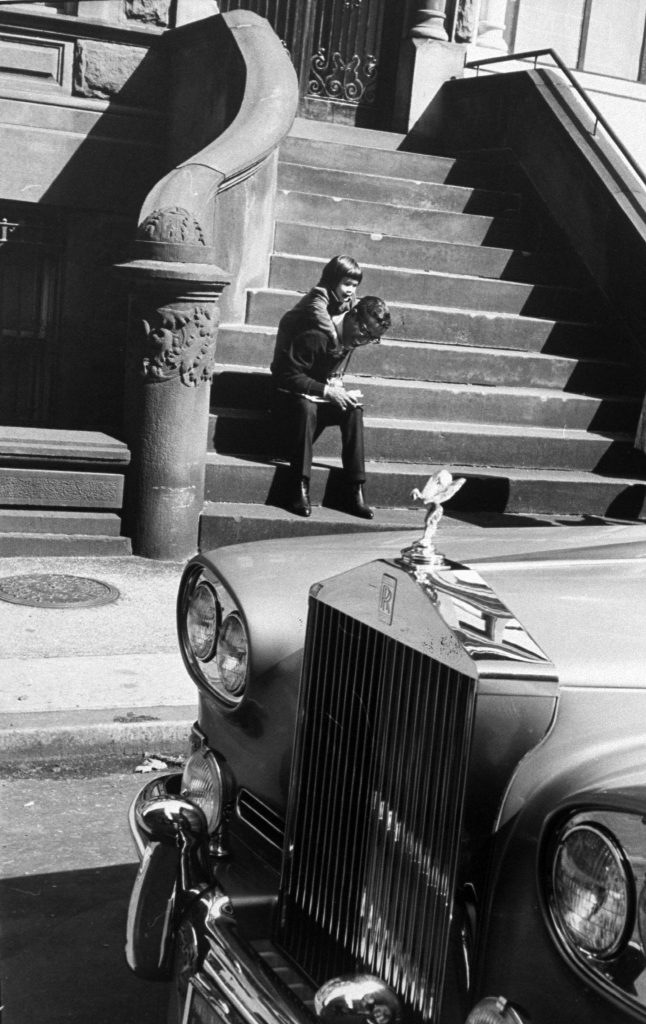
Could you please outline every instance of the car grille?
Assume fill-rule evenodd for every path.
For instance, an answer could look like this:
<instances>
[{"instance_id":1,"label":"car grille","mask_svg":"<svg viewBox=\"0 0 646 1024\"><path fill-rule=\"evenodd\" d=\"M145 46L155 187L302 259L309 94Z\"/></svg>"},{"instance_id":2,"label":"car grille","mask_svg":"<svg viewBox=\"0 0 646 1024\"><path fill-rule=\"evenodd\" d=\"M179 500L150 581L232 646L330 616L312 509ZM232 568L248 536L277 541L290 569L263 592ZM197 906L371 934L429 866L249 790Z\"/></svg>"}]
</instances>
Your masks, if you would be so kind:
<instances>
[{"instance_id":1,"label":"car grille","mask_svg":"<svg viewBox=\"0 0 646 1024\"><path fill-rule=\"evenodd\" d=\"M294 769L277 943L318 984L343 972L361 970L377 974L399 993L410 1016L437 1019L447 951L467 762L475 705L475 680L311 597Z\"/></svg>"}]
</instances>

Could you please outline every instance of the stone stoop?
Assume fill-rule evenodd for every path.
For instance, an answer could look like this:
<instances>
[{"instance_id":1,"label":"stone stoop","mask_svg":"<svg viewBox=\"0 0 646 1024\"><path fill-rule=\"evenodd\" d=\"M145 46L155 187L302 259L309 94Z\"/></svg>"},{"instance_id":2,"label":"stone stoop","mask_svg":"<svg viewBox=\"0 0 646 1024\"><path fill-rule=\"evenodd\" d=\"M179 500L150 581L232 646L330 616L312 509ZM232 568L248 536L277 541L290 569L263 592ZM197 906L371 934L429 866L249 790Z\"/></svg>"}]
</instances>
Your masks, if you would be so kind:
<instances>
[{"instance_id":1,"label":"stone stoop","mask_svg":"<svg viewBox=\"0 0 646 1024\"><path fill-rule=\"evenodd\" d=\"M403 136L298 120L280 150L274 251L270 261L268 288L249 291L245 323L220 326L217 372L213 382L201 548L269 536L417 526L423 510L414 510L409 493L441 465L468 479L450 506L458 512L588 515L639 518L646 502L646 459L631 446L640 409L620 332L600 294L509 160L436 157L402 151ZM359 294L381 294L390 304L394 325L379 345L360 350L353 356L351 383L364 393L369 500L378 510L374 521L367 524L336 511L340 470L336 432L326 431L317 443L311 488L314 507L311 519L304 520L283 511L286 466L273 458L268 372L278 319L316 281L326 260L341 251L355 256L365 271Z\"/></svg>"},{"instance_id":2,"label":"stone stoop","mask_svg":"<svg viewBox=\"0 0 646 1024\"><path fill-rule=\"evenodd\" d=\"M58 430L37 428L0 427L0 557L118 555L131 554L130 540L121 535L121 517L125 469L129 461L129 452L125 444L100 432Z\"/></svg>"}]
</instances>

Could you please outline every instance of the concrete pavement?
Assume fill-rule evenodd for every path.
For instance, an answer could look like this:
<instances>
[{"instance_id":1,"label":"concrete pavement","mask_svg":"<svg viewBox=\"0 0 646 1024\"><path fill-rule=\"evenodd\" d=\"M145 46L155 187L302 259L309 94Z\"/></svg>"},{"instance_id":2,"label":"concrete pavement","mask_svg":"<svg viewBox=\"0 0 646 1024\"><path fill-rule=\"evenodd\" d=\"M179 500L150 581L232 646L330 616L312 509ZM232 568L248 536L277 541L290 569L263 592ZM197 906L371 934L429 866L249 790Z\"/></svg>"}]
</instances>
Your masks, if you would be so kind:
<instances>
[{"instance_id":1,"label":"concrete pavement","mask_svg":"<svg viewBox=\"0 0 646 1024\"><path fill-rule=\"evenodd\" d=\"M98 580L117 588L120 594L114 602L89 608L71 604L63 608L37 607L0 601L0 761L30 758L52 759L102 755L141 755L145 752L185 752L189 727L195 718L197 694L180 658L175 629L175 603L182 564L137 559L135 556L79 558L0 558L0 591L5 578L45 574L68 575Z\"/></svg>"}]
</instances>

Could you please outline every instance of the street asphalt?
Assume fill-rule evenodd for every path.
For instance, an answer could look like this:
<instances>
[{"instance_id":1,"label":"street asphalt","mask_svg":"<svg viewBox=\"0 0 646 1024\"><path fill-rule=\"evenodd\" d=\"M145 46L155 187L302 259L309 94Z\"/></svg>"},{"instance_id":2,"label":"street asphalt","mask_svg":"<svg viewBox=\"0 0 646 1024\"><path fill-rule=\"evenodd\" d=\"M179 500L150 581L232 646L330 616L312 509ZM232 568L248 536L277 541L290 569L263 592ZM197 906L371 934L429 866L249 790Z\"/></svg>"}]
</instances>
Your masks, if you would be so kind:
<instances>
[{"instance_id":1,"label":"street asphalt","mask_svg":"<svg viewBox=\"0 0 646 1024\"><path fill-rule=\"evenodd\" d=\"M0 601L0 762L29 759L71 759L91 755L118 756L185 752L190 724L195 720L197 693L181 661L176 638L175 605L182 564L128 557L4 558L0 560L0 592L12 592L12 581L26 577L61 576L97 580L118 590L117 599L91 608L73 604L57 608Z\"/></svg>"}]
</instances>

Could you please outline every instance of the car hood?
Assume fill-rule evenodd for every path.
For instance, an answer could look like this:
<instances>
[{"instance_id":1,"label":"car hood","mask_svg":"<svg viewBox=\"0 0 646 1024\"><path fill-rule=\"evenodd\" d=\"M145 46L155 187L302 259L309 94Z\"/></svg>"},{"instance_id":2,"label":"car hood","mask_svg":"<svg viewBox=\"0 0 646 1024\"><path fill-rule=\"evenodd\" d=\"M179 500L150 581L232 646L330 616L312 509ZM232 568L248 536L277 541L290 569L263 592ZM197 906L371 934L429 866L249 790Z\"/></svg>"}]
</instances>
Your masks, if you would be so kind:
<instances>
[{"instance_id":1,"label":"car hood","mask_svg":"<svg viewBox=\"0 0 646 1024\"><path fill-rule=\"evenodd\" d=\"M646 641L643 619L646 600L646 525L599 521L570 525L534 525L491 527L444 517L435 546L449 559L473 566L499 596L556 666L561 686L643 686L645 681ZM259 542L232 546L207 553L206 557L234 595L248 622L253 669L258 673L302 647L307 611L307 599L310 585L371 560L395 558L421 534L417 532L372 532Z\"/></svg>"}]
</instances>

